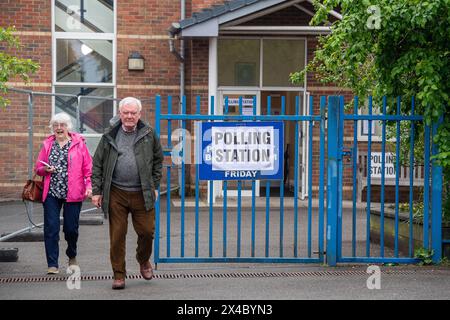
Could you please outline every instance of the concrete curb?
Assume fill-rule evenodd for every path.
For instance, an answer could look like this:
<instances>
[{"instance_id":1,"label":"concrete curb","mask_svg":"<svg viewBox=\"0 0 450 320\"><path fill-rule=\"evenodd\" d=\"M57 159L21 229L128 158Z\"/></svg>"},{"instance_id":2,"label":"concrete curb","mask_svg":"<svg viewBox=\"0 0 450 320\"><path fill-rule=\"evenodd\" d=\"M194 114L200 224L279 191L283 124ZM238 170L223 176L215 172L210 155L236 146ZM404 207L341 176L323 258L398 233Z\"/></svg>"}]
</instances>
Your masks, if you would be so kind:
<instances>
[{"instance_id":1,"label":"concrete curb","mask_svg":"<svg viewBox=\"0 0 450 320\"><path fill-rule=\"evenodd\" d=\"M17 262L18 260L18 248L0 248L0 262Z\"/></svg>"},{"instance_id":2,"label":"concrete curb","mask_svg":"<svg viewBox=\"0 0 450 320\"><path fill-rule=\"evenodd\" d=\"M100 215L92 215L86 216L80 215L79 224L80 225L103 225L103 221L104 221L103 215L99 216ZM62 216L60 218L60 224L63 225L64 220Z\"/></svg>"},{"instance_id":3,"label":"concrete curb","mask_svg":"<svg viewBox=\"0 0 450 320\"><path fill-rule=\"evenodd\" d=\"M44 235L43 231L38 230L34 230L32 231L24 232L3 241L1 242L40 242L44 241ZM0 236L3 237L8 235L12 233L5 233Z\"/></svg>"}]
</instances>

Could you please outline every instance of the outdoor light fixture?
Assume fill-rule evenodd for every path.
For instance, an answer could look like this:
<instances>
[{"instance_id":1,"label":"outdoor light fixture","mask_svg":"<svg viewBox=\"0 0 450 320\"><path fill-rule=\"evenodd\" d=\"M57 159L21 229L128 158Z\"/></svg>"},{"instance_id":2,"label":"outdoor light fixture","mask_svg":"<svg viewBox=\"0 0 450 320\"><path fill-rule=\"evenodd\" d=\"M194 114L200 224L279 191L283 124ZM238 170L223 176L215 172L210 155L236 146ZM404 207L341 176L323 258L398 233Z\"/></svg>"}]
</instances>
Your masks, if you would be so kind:
<instances>
[{"instance_id":1,"label":"outdoor light fixture","mask_svg":"<svg viewBox=\"0 0 450 320\"><path fill-rule=\"evenodd\" d=\"M129 55L128 60L128 70L133 71L143 71L144 69L144 57L138 52L133 52Z\"/></svg>"}]
</instances>

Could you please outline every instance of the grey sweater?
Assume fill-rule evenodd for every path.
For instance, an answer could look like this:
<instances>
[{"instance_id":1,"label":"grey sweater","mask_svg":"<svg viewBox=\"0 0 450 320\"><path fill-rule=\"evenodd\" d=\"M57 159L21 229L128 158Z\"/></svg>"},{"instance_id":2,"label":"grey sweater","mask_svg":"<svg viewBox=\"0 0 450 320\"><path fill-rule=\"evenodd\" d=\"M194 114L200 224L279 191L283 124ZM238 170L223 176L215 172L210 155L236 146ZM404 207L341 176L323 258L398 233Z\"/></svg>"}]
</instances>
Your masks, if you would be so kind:
<instances>
[{"instance_id":1,"label":"grey sweater","mask_svg":"<svg viewBox=\"0 0 450 320\"><path fill-rule=\"evenodd\" d=\"M116 139L115 139L119 152L117 161L114 170L112 180L113 185L125 191L141 191L141 184L134 151L134 145L137 133L137 130L131 133L127 133L121 127L117 133Z\"/></svg>"}]
</instances>

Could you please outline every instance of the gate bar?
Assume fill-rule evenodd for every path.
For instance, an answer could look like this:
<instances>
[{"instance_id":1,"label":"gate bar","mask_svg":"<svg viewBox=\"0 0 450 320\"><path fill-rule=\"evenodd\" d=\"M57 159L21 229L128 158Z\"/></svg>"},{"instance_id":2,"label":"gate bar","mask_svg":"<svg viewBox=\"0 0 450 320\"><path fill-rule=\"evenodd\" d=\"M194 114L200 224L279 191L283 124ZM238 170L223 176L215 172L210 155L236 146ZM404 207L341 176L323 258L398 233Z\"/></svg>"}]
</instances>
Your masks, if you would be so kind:
<instances>
[{"instance_id":1,"label":"gate bar","mask_svg":"<svg viewBox=\"0 0 450 320\"><path fill-rule=\"evenodd\" d=\"M434 263L438 263L441 259L442 255L442 188L443 178L442 180L443 173L442 166L438 165L436 159L434 159L432 169L432 228L432 238L433 260ZM441 123L443 119L441 118L438 122L433 125L432 129L433 137L437 134L438 128ZM438 147L433 140L432 151L433 156L439 153Z\"/></svg>"},{"instance_id":2,"label":"gate bar","mask_svg":"<svg viewBox=\"0 0 450 320\"><path fill-rule=\"evenodd\" d=\"M182 124L182 155L181 186L181 201L180 234L181 232L180 241L180 253L181 257L184 257L185 245L185 187L185 170L186 156L187 158L186 151L186 120L181 120ZM186 96L182 96L182 113L186 115Z\"/></svg>"},{"instance_id":3,"label":"gate bar","mask_svg":"<svg viewBox=\"0 0 450 320\"><path fill-rule=\"evenodd\" d=\"M396 168L395 191L395 229L394 250L395 258L399 258L399 177L401 168L400 167L400 146L401 142L400 137L400 120L398 120L396 124ZM399 117L401 113L400 109L401 103L401 98L397 96L397 114Z\"/></svg>"},{"instance_id":4,"label":"gate bar","mask_svg":"<svg viewBox=\"0 0 450 320\"><path fill-rule=\"evenodd\" d=\"M195 257L198 257L199 253L199 173L200 163L198 158L202 157L200 149L199 151L197 147L194 149L197 150L196 155L197 158L195 162L196 164L195 187L196 185L195 198ZM201 112L201 102L199 94L196 99L196 113L198 116ZM201 141L201 133L197 125L196 135L197 141Z\"/></svg>"},{"instance_id":5,"label":"gate bar","mask_svg":"<svg viewBox=\"0 0 450 320\"><path fill-rule=\"evenodd\" d=\"M328 101L328 172L327 179L328 181L327 194L327 250L326 261L329 266L336 266L337 260L337 230L338 194L338 136L339 98L336 96L329 96Z\"/></svg>"},{"instance_id":6,"label":"gate bar","mask_svg":"<svg viewBox=\"0 0 450 320\"><path fill-rule=\"evenodd\" d=\"M382 157L381 162L382 160L381 167L382 165L381 180L380 203L381 204L380 213L380 256L384 258L384 225L385 203L384 205L385 199L385 157L386 145L385 141L386 137L386 120L383 120L382 127ZM386 116L386 95L383 98L383 107L382 114Z\"/></svg>"},{"instance_id":7,"label":"gate bar","mask_svg":"<svg viewBox=\"0 0 450 320\"><path fill-rule=\"evenodd\" d=\"M213 206L213 202L214 181L209 181L209 190L210 188L209 203L209 257L213 257ZM211 106L210 113L212 115L214 115L215 111L214 96L210 96L210 102Z\"/></svg>"},{"instance_id":8,"label":"gate bar","mask_svg":"<svg viewBox=\"0 0 450 320\"><path fill-rule=\"evenodd\" d=\"M279 233L280 231L279 240L279 256L283 258L283 244L284 222L284 174L283 174L283 178L281 179L280 192L280 227ZM285 115L285 96L281 96L281 115ZM284 154L284 144L282 147L282 151ZM283 173L286 171L283 165ZM289 177L287 177L287 178L289 182ZM289 162L287 165L289 166Z\"/></svg>"},{"instance_id":9,"label":"gate bar","mask_svg":"<svg viewBox=\"0 0 450 320\"><path fill-rule=\"evenodd\" d=\"M353 122L353 137L353 163L353 194L352 199L353 197L352 220L352 257L356 257L356 231L357 225L356 221L357 213L356 203L357 195L357 168L358 146L358 137L357 133L358 127L358 120L355 119ZM358 117L359 98L358 96L354 96L354 115Z\"/></svg>"},{"instance_id":10,"label":"gate bar","mask_svg":"<svg viewBox=\"0 0 450 320\"><path fill-rule=\"evenodd\" d=\"M251 256L255 258L255 236L256 216L256 193L256 187L255 180L252 180L252 212L251 241ZM253 115L255 120L256 118L256 112L257 114L256 106L257 100L256 102L257 96L255 96L253 100Z\"/></svg>"},{"instance_id":11,"label":"gate bar","mask_svg":"<svg viewBox=\"0 0 450 320\"><path fill-rule=\"evenodd\" d=\"M171 199L170 191L167 195L167 205L166 228L166 240L167 252L167 256L170 257L171 251L171 244L170 240L171 228ZM171 139L172 131L171 120L168 120L168 142L167 144L168 148L171 148ZM171 181L171 166L168 166L167 171L168 176L167 179L168 186L170 187ZM172 96L168 96L168 113L172 113Z\"/></svg>"},{"instance_id":12,"label":"gate bar","mask_svg":"<svg viewBox=\"0 0 450 320\"><path fill-rule=\"evenodd\" d=\"M237 194L237 198L238 196L237 203L237 257L241 257L241 218L242 220L241 209L242 211L241 205L242 189L241 180L237 180L237 189L238 187ZM243 105L241 102L239 105L239 115L242 115L243 109Z\"/></svg>"},{"instance_id":13,"label":"gate bar","mask_svg":"<svg viewBox=\"0 0 450 320\"><path fill-rule=\"evenodd\" d=\"M424 205L423 228L423 232L424 236L423 243L424 248L428 249L430 248L429 239L429 220L430 198L430 184L429 186L430 180L430 126L425 124L425 141L424 146L425 150L424 155Z\"/></svg>"},{"instance_id":14,"label":"gate bar","mask_svg":"<svg viewBox=\"0 0 450 320\"><path fill-rule=\"evenodd\" d=\"M313 122L309 121L309 142L308 165L308 236L308 257L311 257L311 249L312 217L312 182L313 160ZM313 97L314 96L310 95L309 107L309 115L312 116L314 112L313 109Z\"/></svg>"},{"instance_id":15,"label":"gate bar","mask_svg":"<svg viewBox=\"0 0 450 320\"><path fill-rule=\"evenodd\" d=\"M266 180L266 212L265 219L266 223L265 230L265 256L268 257L269 255L270 235L270 180ZM267 115L271 115L271 97L270 94L267 98Z\"/></svg>"},{"instance_id":16,"label":"gate bar","mask_svg":"<svg viewBox=\"0 0 450 320\"><path fill-rule=\"evenodd\" d=\"M298 235L297 231L298 227L298 191L299 193L298 178L299 171L298 164L298 147L299 143L298 139L299 131L299 125L298 121L295 121L295 137L294 164L294 223L294 245L293 243L294 249L294 257L298 257L298 250L297 246L298 242ZM295 103L295 115L298 116L299 114L299 96L296 96Z\"/></svg>"},{"instance_id":17,"label":"gate bar","mask_svg":"<svg viewBox=\"0 0 450 320\"><path fill-rule=\"evenodd\" d=\"M320 123L320 151L319 160L320 164L319 175L319 233L318 231L319 239L319 257L320 261L323 261L324 255L324 195L325 191L324 184L325 160L325 133L326 111L325 109L326 105L326 97L322 96L320 100L320 114L321 118Z\"/></svg>"},{"instance_id":18,"label":"gate bar","mask_svg":"<svg viewBox=\"0 0 450 320\"><path fill-rule=\"evenodd\" d=\"M413 257L414 253L413 252L413 202L414 170L414 125L415 125L413 121L411 121L410 132L410 170L409 174L410 174L409 206L409 257ZM415 110L415 102L414 95L411 99L411 115L414 115Z\"/></svg>"}]
</instances>

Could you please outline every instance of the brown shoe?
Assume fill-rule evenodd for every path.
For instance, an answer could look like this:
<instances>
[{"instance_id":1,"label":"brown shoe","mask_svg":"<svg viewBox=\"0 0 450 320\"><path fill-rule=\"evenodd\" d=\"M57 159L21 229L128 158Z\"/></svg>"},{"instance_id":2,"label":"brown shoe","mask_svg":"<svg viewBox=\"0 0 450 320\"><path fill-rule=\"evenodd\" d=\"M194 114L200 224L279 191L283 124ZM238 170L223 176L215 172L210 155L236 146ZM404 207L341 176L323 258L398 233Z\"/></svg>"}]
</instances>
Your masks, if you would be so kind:
<instances>
[{"instance_id":1,"label":"brown shoe","mask_svg":"<svg viewBox=\"0 0 450 320\"><path fill-rule=\"evenodd\" d=\"M123 279L116 279L113 281L112 288L113 290L117 290L124 289L125 287L125 280Z\"/></svg>"},{"instance_id":2,"label":"brown shoe","mask_svg":"<svg viewBox=\"0 0 450 320\"><path fill-rule=\"evenodd\" d=\"M148 261L140 265L140 272L142 276L145 280L151 280L153 277L153 270L150 262Z\"/></svg>"}]
</instances>

